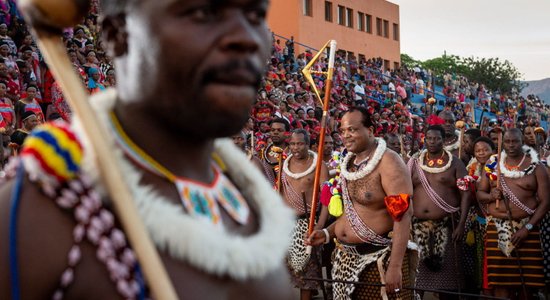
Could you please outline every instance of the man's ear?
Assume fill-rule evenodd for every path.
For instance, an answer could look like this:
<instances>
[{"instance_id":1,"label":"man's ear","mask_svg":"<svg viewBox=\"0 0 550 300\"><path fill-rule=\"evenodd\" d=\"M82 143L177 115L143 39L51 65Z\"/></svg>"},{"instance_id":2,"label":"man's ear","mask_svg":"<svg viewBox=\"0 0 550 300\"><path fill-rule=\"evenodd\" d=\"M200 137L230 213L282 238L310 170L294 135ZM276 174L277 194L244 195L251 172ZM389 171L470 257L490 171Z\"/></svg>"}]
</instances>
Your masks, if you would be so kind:
<instances>
[{"instance_id":1,"label":"man's ear","mask_svg":"<svg viewBox=\"0 0 550 300\"><path fill-rule=\"evenodd\" d=\"M371 126L366 129L370 132L370 134L374 135L375 129L374 131L374 126Z\"/></svg>"},{"instance_id":2,"label":"man's ear","mask_svg":"<svg viewBox=\"0 0 550 300\"><path fill-rule=\"evenodd\" d=\"M128 36L126 25L126 14L118 14L114 16L108 16L104 17L101 21L102 31L102 37L107 48L106 51L114 57L119 57L127 54L128 48L128 44L127 40Z\"/></svg>"}]
</instances>

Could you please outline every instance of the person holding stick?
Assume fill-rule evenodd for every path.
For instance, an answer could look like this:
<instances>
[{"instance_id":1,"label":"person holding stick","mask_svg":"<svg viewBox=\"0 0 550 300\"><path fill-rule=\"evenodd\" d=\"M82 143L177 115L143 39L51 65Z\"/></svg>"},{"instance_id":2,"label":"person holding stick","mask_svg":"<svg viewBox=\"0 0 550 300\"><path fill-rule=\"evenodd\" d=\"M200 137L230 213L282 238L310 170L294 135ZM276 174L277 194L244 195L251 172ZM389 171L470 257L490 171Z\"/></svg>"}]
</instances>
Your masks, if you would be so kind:
<instances>
[{"instance_id":1,"label":"person holding stick","mask_svg":"<svg viewBox=\"0 0 550 300\"><path fill-rule=\"evenodd\" d=\"M279 176L279 161L284 160L287 150L287 134L290 130L290 124L284 118L275 118L270 123L269 139L272 141L262 151L261 158L265 171L269 178L273 177L272 180L273 184L275 185ZM274 147L282 149L282 152L273 150Z\"/></svg>"},{"instance_id":2,"label":"person holding stick","mask_svg":"<svg viewBox=\"0 0 550 300\"><path fill-rule=\"evenodd\" d=\"M548 191L550 182L546 168L539 161L538 155L535 150L524 145L522 131L516 127L506 131L503 138L503 149L500 161L496 161L494 156L488 161L486 170L490 176L483 177L479 185L477 195L478 203L488 205L486 245L486 270L487 276L484 283L485 287L492 289L495 296L507 298L515 297L516 292L523 299L531 299L533 290L545 287L542 260L543 262L538 224L550 208L550 195ZM500 168L500 176L495 176L496 168ZM501 203L497 205L499 199Z\"/></svg>"},{"instance_id":3,"label":"person holding stick","mask_svg":"<svg viewBox=\"0 0 550 300\"><path fill-rule=\"evenodd\" d=\"M292 295L288 276L283 262L292 228L292 213L241 151L227 138L242 128L252 105L269 53L270 36L265 19L269 1L221 1L121 0L102 2L102 26L106 45L118 70L116 90L99 93L90 99L96 111L86 111L101 120L93 126L105 126L105 140L124 173L137 213L161 258L161 268L165 269L176 294L156 299L290 299ZM76 136L83 137L80 113L73 128L75 136L66 125L47 125L29 137L21 154L23 164L17 163L6 172L12 179L0 186L0 299L134 299L146 296L155 279L142 265L149 257L140 257L135 243L126 239L131 226L120 229L121 210L116 218L111 211L116 194L106 195L88 138L78 142ZM34 19L35 30L50 22ZM56 2L39 0L35 5L46 5ZM56 143L60 151L49 151L55 147L43 145ZM62 40L55 35L46 45ZM35 7L36 19L42 10ZM84 88L69 85L67 90ZM47 33L54 34L50 26ZM99 156L97 162L107 158Z\"/></svg>"},{"instance_id":4,"label":"person holding stick","mask_svg":"<svg viewBox=\"0 0 550 300\"><path fill-rule=\"evenodd\" d=\"M388 151L384 139L374 137L374 128L368 111L362 107L351 108L343 117L340 129L348 153L341 164L341 184L344 212L333 224L322 230L314 230L306 242L311 245L319 245L335 239L337 249L333 260L332 279L337 280L367 282L375 285L366 286L338 283L333 284L334 299L384 299L412 299L413 295L410 290L402 290L402 286L410 286L414 279L414 271L416 267L409 259L415 255L407 251L412 205L410 198L412 191L412 185L407 168L400 156L393 151ZM382 283L385 286L375 286Z\"/></svg>"},{"instance_id":5,"label":"person holding stick","mask_svg":"<svg viewBox=\"0 0 550 300\"><path fill-rule=\"evenodd\" d=\"M287 263L291 276L292 282L296 288L300 289L301 299L311 299L313 291L319 289L319 284L314 281L304 281L301 277L321 277L321 273L319 257L319 251L313 251L310 256L306 251L305 238L307 235L309 216L311 209L311 204L308 200L312 197L315 168L317 164L318 156L314 151L309 150L310 138L306 130L302 129L296 129L292 133L289 143L290 154L284 162L281 175L282 187L281 193L287 205L293 209L297 218L292 236L292 240L287 259ZM328 215L327 206L321 206L321 212L315 228L322 229L326 222ZM323 162L321 173L320 182L325 182L329 178L327 166Z\"/></svg>"}]
</instances>

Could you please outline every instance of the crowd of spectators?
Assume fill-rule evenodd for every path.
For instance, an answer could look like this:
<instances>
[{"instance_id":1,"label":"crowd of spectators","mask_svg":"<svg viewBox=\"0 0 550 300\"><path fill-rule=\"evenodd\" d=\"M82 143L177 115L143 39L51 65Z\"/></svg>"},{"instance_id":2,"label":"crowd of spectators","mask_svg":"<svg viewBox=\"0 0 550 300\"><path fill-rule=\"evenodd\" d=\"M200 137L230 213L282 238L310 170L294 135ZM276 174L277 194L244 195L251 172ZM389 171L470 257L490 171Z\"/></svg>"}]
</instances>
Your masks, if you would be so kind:
<instances>
[{"instance_id":1,"label":"crowd of spectators","mask_svg":"<svg viewBox=\"0 0 550 300\"><path fill-rule=\"evenodd\" d=\"M367 106L377 127L374 131L379 137L389 133L403 134L406 151L414 151L421 147L423 125L427 116L444 109L452 111L458 120L464 121L466 128L482 127L486 133L495 126L512 126L523 127L529 125L537 127L544 121L550 108L536 96L520 97L516 90L506 95L489 91L483 83L470 82L466 77L449 74L436 78L431 72L418 66L411 68L401 67L395 70L385 69L381 58L359 59L347 53L338 52L335 61L335 76L330 94L330 105L328 130L337 145L342 142L338 134L338 124L343 112L352 106ZM246 131L255 133L256 151L268 144L269 132L269 121L274 118L285 118L293 128L304 128L312 135L312 147L316 147L322 113L322 106L310 84L300 71L314 57L311 49L295 54L295 43L293 38L283 41L274 34L271 60L248 125ZM327 70L328 58L323 55L312 66L314 83L322 98L324 97L325 77L321 72ZM482 113L481 117L474 115L474 109ZM476 119L482 121L477 124Z\"/></svg>"}]
</instances>

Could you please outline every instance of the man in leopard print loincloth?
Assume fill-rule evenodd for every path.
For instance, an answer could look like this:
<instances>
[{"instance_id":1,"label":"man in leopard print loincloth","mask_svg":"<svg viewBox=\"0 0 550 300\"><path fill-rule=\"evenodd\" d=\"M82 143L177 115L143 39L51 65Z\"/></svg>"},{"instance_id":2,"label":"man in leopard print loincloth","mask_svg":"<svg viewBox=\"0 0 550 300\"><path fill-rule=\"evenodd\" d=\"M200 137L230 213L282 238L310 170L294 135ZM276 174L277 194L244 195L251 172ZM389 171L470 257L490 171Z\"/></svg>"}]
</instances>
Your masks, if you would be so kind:
<instances>
[{"instance_id":1,"label":"man in leopard print loincloth","mask_svg":"<svg viewBox=\"0 0 550 300\"><path fill-rule=\"evenodd\" d=\"M402 159L393 151L386 151L385 140L374 137L372 123L368 111L363 108L353 108L343 116L340 127L346 148L349 152L345 157L341 165L341 185L343 200L344 214L326 229L314 231L307 241L311 244L316 245L328 243L336 237L337 245L333 262L332 279L374 284L370 286L337 283L333 284L333 299L413 299L411 290L403 290L403 286L411 286L414 276L415 264L409 264L410 259L415 257L414 252L407 251L410 223L412 211L409 196L412 192L412 185L408 171Z\"/></svg>"},{"instance_id":2,"label":"man in leopard print loincloth","mask_svg":"<svg viewBox=\"0 0 550 300\"><path fill-rule=\"evenodd\" d=\"M459 190L457 186L457 179L464 177L467 173L463 162L442 146L447 132L441 125L431 125L426 132L426 149L409 161L414 189L415 199L413 225L413 234L415 242L419 244L420 256L420 261L417 280L417 287L425 289L458 290L462 282L461 273L459 269L460 263L456 260L458 256L455 250L459 248L452 244L461 240L469 207L469 192ZM453 213L460 211L460 220L454 224ZM446 295L440 294L440 299L444 299Z\"/></svg>"}]
</instances>

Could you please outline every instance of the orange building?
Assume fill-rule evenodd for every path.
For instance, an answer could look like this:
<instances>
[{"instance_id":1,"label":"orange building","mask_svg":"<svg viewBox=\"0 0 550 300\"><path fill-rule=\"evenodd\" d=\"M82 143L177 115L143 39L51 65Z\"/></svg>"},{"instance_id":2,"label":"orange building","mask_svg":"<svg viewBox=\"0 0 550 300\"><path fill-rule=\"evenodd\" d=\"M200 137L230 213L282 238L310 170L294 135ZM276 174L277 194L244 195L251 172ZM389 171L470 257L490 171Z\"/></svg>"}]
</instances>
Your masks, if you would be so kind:
<instances>
[{"instance_id":1,"label":"orange building","mask_svg":"<svg viewBox=\"0 0 550 300\"><path fill-rule=\"evenodd\" d=\"M400 39L399 6L393 3L383 0L272 0L268 21L271 30L276 34L287 38L294 37L294 41L317 49L321 47L330 39L337 39L339 49L353 55L359 59L363 58L382 57L386 68L394 68L400 65ZM296 44L296 53L304 52L305 48ZM281 43L284 47L284 42L282 38Z\"/></svg>"}]
</instances>

